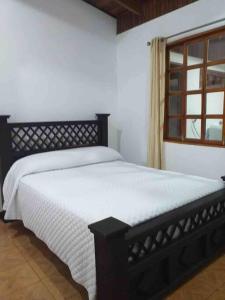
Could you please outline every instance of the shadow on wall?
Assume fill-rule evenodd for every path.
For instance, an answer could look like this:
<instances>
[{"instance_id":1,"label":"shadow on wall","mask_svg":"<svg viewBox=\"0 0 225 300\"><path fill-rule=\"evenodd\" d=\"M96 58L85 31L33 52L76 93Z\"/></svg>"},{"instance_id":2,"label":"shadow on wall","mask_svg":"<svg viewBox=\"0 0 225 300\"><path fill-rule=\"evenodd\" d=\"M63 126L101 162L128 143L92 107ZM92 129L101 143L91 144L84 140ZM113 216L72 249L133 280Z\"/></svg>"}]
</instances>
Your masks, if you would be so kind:
<instances>
[{"instance_id":1,"label":"shadow on wall","mask_svg":"<svg viewBox=\"0 0 225 300\"><path fill-rule=\"evenodd\" d=\"M18 2L22 3L27 6L30 6L32 9L37 10L41 13L46 14L49 16L66 23L73 27L77 27L81 30L86 31L95 35L96 35L96 29L91 30L93 29L92 22L92 18L89 18L89 13L93 15L93 9L96 9L96 14L101 14L101 18L103 15L103 13L84 2L80 0L37 0L15 0ZM104 17L101 23L99 19L99 27L98 36L106 36L106 32L104 30ZM108 21L110 17L105 15L106 21ZM114 20L112 17L112 23Z\"/></svg>"}]
</instances>

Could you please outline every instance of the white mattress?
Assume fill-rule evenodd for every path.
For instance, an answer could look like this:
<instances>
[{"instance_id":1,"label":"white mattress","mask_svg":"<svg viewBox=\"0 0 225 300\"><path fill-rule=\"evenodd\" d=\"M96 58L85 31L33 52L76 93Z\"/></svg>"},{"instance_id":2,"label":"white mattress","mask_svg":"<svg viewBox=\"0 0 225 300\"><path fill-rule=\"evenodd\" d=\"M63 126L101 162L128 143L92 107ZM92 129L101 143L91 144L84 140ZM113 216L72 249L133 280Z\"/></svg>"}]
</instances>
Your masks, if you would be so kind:
<instances>
[{"instance_id":1,"label":"white mattress","mask_svg":"<svg viewBox=\"0 0 225 300\"><path fill-rule=\"evenodd\" d=\"M87 288L90 300L95 299L96 289L95 257L93 236L88 229L88 225L99 220L112 216L130 225L134 225L207 195L223 188L224 184L219 181L169 172L165 172L138 166L121 161L119 156L112 159L94 162L88 165L69 166L65 169L39 171L33 174L27 174L19 177L15 195L10 199L6 200L6 216L23 220L25 226L31 230L65 263L69 266L73 279ZM13 187L12 178L6 181L5 191L9 190L7 186Z\"/></svg>"}]
</instances>

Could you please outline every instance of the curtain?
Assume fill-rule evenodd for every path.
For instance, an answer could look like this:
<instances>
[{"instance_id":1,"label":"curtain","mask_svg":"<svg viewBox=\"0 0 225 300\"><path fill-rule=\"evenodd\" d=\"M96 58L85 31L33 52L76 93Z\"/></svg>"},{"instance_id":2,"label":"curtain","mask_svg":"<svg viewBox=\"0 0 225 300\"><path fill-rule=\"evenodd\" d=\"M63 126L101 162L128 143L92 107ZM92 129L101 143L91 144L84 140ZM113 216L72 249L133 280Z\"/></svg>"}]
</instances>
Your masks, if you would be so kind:
<instances>
[{"instance_id":1,"label":"curtain","mask_svg":"<svg viewBox=\"0 0 225 300\"><path fill-rule=\"evenodd\" d=\"M148 166L153 168L164 169L164 147L163 138L164 116L165 92L165 80L166 58L166 40L161 38L156 38L152 40L150 49L151 53L151 87L150 102L149 109L150 107L149 118L149 125L148 148Z\"/></svg>"}]
</instances>

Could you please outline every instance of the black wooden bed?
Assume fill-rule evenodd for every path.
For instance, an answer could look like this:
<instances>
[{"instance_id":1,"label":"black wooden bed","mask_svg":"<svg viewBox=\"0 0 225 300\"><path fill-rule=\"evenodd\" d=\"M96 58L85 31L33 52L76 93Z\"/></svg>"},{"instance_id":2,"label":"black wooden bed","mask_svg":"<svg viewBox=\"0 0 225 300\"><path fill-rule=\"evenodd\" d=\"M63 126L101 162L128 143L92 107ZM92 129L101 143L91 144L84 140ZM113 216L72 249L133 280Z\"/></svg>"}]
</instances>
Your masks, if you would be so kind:
<instances>
[{"instance_id":1,"label":"black wooden bed","mask_svg":"<svg viewBox=\"0 0 225 300\"><path fill-rule=\"evenodd\" d=\"M95 246L97 281L97 300L138 300L161 299L171 291L215 257L224 251L225 247L225 189L224 189L136 226L132 227L112 217L88 226L95 237ZM9 116L0 116L0 182L1 186L10 167L16 160L25 156L41 152L80 147L103 145L108 146L108 114L97 114L97 120L89 121L47 122L21 123L8 123Z\"/></svg>"}]
</instances>

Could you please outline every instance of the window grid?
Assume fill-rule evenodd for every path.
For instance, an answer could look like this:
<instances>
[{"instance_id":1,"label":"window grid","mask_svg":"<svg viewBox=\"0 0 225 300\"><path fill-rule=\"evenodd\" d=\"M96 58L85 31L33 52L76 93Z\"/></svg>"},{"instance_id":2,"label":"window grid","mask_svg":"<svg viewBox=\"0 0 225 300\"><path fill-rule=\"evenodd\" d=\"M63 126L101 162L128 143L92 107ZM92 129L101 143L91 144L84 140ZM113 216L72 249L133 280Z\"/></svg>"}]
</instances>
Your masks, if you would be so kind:
<instances>
[{"instance_id":1,"label":"window grid","mask_svg":"<svg viewBox=\"0 0 225 300\"><path fill-rule=\"evenodd\" d=\"M210 38L219 38L221 35L225 37L225 29L224 27L218 30L212 31L184 40L182 40L167 46L167 55L166 86L165 118L164 135L164 140L165 140L183 143L216 146L225 146L225 84L221 87L208 87L208 67L220 67L220 65L225 64L225 58L211 61L208 61L209 45ZM219 114L207 114L206 109L207 102L206 100L207 94L214 93L217 92L222 92L224 96L223 99L223 113ZM222 127L222 140L210 140L206 138L207 131L206 122L211 119L214 120L219 119L223 122ZM188 65L188 46L196 43L203 43L204 47L203 60L201 63ZM196 95L201 94L201 114L187 114L186 107L187 109L187 95ZM189 71L198 69L202 70L199 73L202 79L198 81L202 84L199 89L187 90L188 72ZM201 129L199 138L191 138L186 136L187 124L187 120L197 120L201 120ZM169 96L181 96L182 102L182 110L181 114L177 114L169 115ZM183 64L179 65L172 65L170 59L170 50L179 48L183 50ZM179 121L179 128L176 129L182 134L178 133L176 138L169 135L169 123L172 119ZM170 79L176 77L176 74L181 74L180 78L176 80L181 83L180 84L181 89L179 91L175 90L170 90Z\"/></svg>"}]
</instances>

